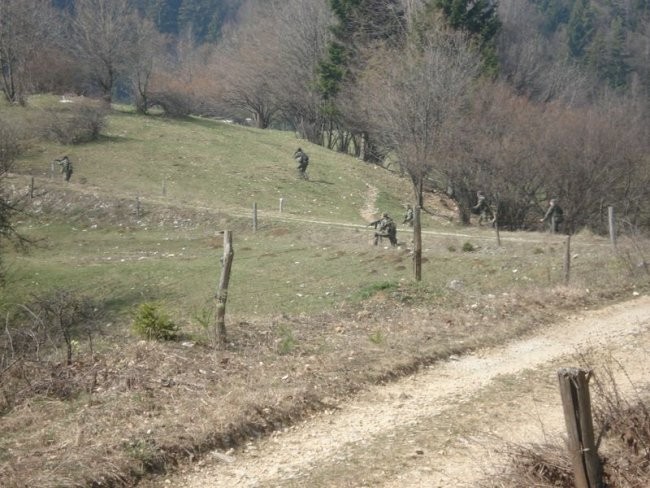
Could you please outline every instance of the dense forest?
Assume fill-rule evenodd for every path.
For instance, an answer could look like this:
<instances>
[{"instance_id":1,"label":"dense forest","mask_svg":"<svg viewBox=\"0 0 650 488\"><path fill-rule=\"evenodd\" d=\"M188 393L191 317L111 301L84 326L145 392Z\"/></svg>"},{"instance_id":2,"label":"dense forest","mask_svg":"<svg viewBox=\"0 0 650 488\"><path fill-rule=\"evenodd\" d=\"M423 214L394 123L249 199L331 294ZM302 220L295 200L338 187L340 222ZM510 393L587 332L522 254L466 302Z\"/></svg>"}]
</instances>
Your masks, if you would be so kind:
<instances>
[{"instance_id":1,"label":"dense forest","mask_svg":"<svg viewBox=\"0 0 650 488\"><path fill-rule=\"evenodd\" d=\"M514 229L527 227L532 211L552 196L563 199L573 230L588 226L597 231L604 230L603 209L616 204L629 226L650 226L650 211L639 202L647 201L650 176L648 156L650 89L650 0L322 0L3 0L0 4L0 57L3 95L11 103L26 103L32 93L80 94L105 100L132 103L143 114L155 108L171 116L200 115L248 121L259 128L292 129L308 141L401 171L413 182L414 201L422 205L424 191L445 191L458 203L460 221L467 222L478 187L489 193L502 225Z\"/></svg>"}]
</instances>

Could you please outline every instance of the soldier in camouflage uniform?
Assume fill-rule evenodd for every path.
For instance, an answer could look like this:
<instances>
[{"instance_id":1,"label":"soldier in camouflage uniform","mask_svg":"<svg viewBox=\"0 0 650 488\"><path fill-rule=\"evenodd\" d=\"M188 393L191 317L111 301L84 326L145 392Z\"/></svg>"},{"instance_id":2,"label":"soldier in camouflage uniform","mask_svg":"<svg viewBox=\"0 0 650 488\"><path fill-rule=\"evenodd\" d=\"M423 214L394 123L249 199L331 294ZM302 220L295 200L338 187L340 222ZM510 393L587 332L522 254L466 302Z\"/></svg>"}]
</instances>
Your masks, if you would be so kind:
<instances>
[{"instance_id":1,"label":"soldier in camouflage uniform","mask_svg":"<svg viewBox=\"0 0 650 488\"><path fill-rule=\"evenodd\" d=\"M404 219L403 224L408 224L409 226L413 226L414 224L413 225L414 214L413 209L410 204L407 204L407 207Z\"/></svg>"},{"instance_id":2,"label":"soldier in camouflage uniform","mask_svg":"<svg viewBox=\"0 0 650 488\"><path fill-rule=\"evenodd\" d=\"M472 207L472 213L479 215L478 223L480 227L484 221L494 223L494 215L489 205L485 196L481 191L477 191L477 197L478 201L476 206Z\"/></svg>"},{"instance_id":3,"label":"soldier in camouflage uniform","mask_svg":"<svg viewBox=\"0 0 650 488\"><path fill-rule=\"evenodd\" d=\"M560 230L560 225L564 220L562 208L558 204L556 199L551 199L549 202L549 206L544 216L541 220L539 221L543 223L549 220L550 230L552 233L556 233Z\"/></svg>"},{"instance_id":4,"label":"soldier in camouflage uniform","mask_svg":"<svg viewBox=\"0 0 650 488\"><path fill-rule=\"evenodd\" d=\"M72 163L66 154L63 158L55 160L61 167L61 172L64 176L66 182L69 181L73 173Z\"/></svg>"},{"instance_id":5,"label":"soldier in camouflage uniform","mask_svg":"<svg viewBox=\"0 0 650 488\"><path fill-rule=\"evenodd\" d=\"M396 230L396 226L394 222L387 213L383 213L382 218L369 224L369 226L374 226L377 231L374 235L374 245L377 245L380 239L384 237L388 238L393 248L397 246Z\"/></svg>"},{"instance_id":6,"label":"soldier in camouflage uniform","mask_svg":"<svg viewBox=\"0 0 650 488\"><path fill-rule=\"evenodd\" d=\"M309 156L299 147L295 152L293 156L298 164L297 168L299 173L300 178L307 179L306 170L309 163Z\"/></svg>"}]
</instances>

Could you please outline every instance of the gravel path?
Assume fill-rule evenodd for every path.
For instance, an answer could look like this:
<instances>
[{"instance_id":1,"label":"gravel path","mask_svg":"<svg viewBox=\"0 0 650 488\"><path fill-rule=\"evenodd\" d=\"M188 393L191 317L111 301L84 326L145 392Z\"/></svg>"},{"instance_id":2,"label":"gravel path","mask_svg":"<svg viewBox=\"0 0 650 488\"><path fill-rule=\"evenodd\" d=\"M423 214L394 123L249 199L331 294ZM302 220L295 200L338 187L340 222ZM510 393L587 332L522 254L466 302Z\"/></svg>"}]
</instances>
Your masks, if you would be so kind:
<instances>
[{"instance_id":1,"label":"gravel path","mask_svg":"<svg viewBox=\"0 0 650 488\"><path fill-rule=\"evenodd\" d=\"M544 328L537 335L499 347L434 365L418 374L386 386L373 387L351 402L341 405L235 452L216 452L183 472L160 480L160 485L184 488L318 486L451 487L469 486L503 461L497 453L504 442L541 442L549 437L561 435L564 427L556 377L557 368L578 365L574 354L596 351L603 362L614 357L625 369L618 373L633 380L620 382L631 394L632 386L645 382L650 370L650 297L644 296L630 301L568 318L565 322ZM591 363L597 373L599 365Z\"/></svg>"}]
</instances>

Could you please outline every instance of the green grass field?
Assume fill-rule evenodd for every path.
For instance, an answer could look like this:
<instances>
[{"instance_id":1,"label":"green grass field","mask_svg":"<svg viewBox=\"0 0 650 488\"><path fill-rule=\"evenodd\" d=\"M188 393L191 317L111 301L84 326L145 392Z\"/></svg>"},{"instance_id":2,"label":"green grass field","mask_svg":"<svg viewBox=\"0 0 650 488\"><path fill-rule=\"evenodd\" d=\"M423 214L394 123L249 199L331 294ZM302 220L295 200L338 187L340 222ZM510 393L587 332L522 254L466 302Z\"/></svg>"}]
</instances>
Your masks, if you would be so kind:
<instances>
[{"instance_id":1,"label":"green grass field","mask_svg":"<svg viewBox=\"0 0 650 488\"><path fill-rule=\"evenodd\" d=\"M648 249L647 241L621 238L616 254L605 238L584 233L571 237L571 280L567 286L563 269L565 237L539 233L501 233L502 245L498 247L493 229L456 226L448 202L438 195L429 196L429 213L423 216L423 280L413 282L410 229L398 228L399 248L372 245L373 230L366 223L386 210L399 222L412 193L406 177L299 140L292 133L243 127L199 118L172 120L157 116L142 117L121 106L112 112L99 142L65 147L35 138L3 184L27 203L16 228L33 242L26 254L4 247L6 281L0 302L5 315L49 291L62 288L94 299L105 312L90 355L86 337L79 336L72 368L65 376L74 395L53 397L60 383L49 384L62 367L61 345L42 351L49 362L29 371L50 389L25 388L24 376L7 374L3 386L6 413L0 416L0 480L3 486L24 486L29 472L42 487L91 482L101 478L135 480L165 460L222 446L221 435L242 441L265 408L274 422L291 422L318 405L321 397L351 395L365 384L393 378L441 358L505 340L544 324L559 313L626 297L647 288L647 275L639 264ZM183 341L164 343L143 342L131 332L132 312L145 301L158 303L181 328ZM221 230L232 230L235 251L226 312L229 343L226 350L214 351L211 336L223 246ZM26 108L1 106L21 125L37 119L44 107L57 107L54 98L38 97ZM50 175L50 161L67 153L75 166L70 184ZM291 155L299 145L310 154L309 181L299 181ZM191 396L161 384L161 379L174 378L177 385L191 385ZM258 230L252 231L252 204L258 207ZM59 454L42 464L45 448ZM35 183L34 199L26 197L32 176ZM279 212L279 198L285 199L284 212ZM24 408L6 408L13 401Z\"/></svg>"}]
</instances>

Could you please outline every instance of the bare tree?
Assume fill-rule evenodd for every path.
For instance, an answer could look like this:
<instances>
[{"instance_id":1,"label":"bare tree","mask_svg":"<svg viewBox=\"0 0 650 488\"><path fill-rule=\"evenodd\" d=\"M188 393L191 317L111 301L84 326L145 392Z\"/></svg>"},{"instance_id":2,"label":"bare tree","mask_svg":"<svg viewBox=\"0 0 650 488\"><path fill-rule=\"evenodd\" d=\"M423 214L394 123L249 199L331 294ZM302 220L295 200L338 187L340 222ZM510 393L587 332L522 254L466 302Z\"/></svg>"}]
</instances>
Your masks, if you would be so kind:
<instances>
[{"instance_id":1,"label":"bare tree","mask_svg":"<svg viewBox=\"0 0 650 488\"><path fill-rule=\"evenodd\" d=\"M1 0L0 5L0 70L4 96L10 102L18 102L23 103L28 90L29 76L28 67L31 60L39 50L52 41L56 34L58 24L54 21L55 14L50 1L46 0Z\"/></svg>"},{"instance_id":2,"label":"bare tree","mask_svg":"<svg viewBox=\"0 0 650 488\"><path fill-rule=\"evenodd\" d=\"M480 68L480 61L477 53L470 48L465 36L455 32L438 30L420 43L412 43L404 50L393 50L377 56L369 65L361 84L366 95L365 109L375 125L375 132L395 153L401 166L411 179L416 205L423 207L424 181L436 170L442 170L444 161L453 145L454 136L460 128L463 115L467 110L470 91Z\"/></svg>"},{"instance_id":3,"label":"bare tree","mask_svg":"<svg viewBox=\"0 0 650 488\"><path fill-rule=\"evenodd\" d=\"M314 143L322 143L325 123L322 98L317 88L317 71L319 63L324 57L331 34L330 27L333 22L333 16L326 3L320 0L276 0L274 5L278 10L276 31L280 48L279 64L280 70L279 75L274 81L273 90L277 95L284 116L291 121L301 135Z\"/></svg>"},{"instance_id":4,"label":"bare tree","mask_svg":"<svg viewBox=\"0 0 650 488\"><path fill-rule=\"evenodd\" d=\"M134 40L135 46L134 55L132 59L133 65L130 69L131 72L135 106L140 113L147 113L149 108L150 88L151 78L156 64L160 64L164 45L163 39L156 29L153 23L147 19L140 19L136 26L134 34Z\"/></svg>"},{"instance_id":5,"label":"bare tree","mask_svg":"<svg viewBox=\"0 0 650 488\"><path fill-rule=\"evenodd\" d=\"M498 205L498 224L514 230L525 226L531 211L538 209L536 198L544 183L544 172L540 165L543 150L538 135L544 128L544 106L516 94L509 85L484 81L476 86L472 100L472 110L467 114L461 130L456 135L455 149L445 163L445 173L459 187L468 190L462 199L456 195L461 220L469 216L469 208L476 203L476 191L482 190L492 205Z\"/></svg>"},{"instance_id":6,"label":"bare tree","mask_svg":"<svg viewBox=\"0 0 650 488\"><path fill-rule=\"evenodd\" d=\"M542 25L544 18L532 3L515 0L502 0L499 4L499 17L502 24L497 41L499 56L500 78L513 86L517 93L542 102L561 101L566 104L579 105L586 103L594 88L594 81L578 66L569 61L567 55L557 56L561 52L566 51L566 40L559 34L553 35L543 32Z\"/></svg>"},{"instance_id":7,"label":"bare tree","mask_svg":"<svg viewBox=\"0 0 650 488\"><path fill-rule=\"evenodd\" d=\"M125 75L129 67L134 66L136 39L136 34L140 22L134 10L131 6L129 0L77 0L75 4L75 11L72 23L72 33L74 49L81 63L89 82L100 90L105 101L111 103L114 86L119 77Z\"/></svg>"},{"instance_id":8,"label":"bare tree","mask_svg":"<svg viewBox=\"0 0 650 488\"><path fill-rule=\"evenodd\" d=\"M216 76L222 80L225 102L235 110L251 115L257 127L263 129L268 127L279 108L277 93L272 89L273 80L279 77L283 68L279 63L280 49L280 40L276 31L277 21L274 10L265 3L250 5L244 16L244 20L233 34L231 41L222 47L219 57L214 60Z\"/></svg>"},{"instance_id":9,"label":"bare tree","mask_svg":"<svg viewBox=\"0 0 650 488\"><path fill-rule=\"evenodd\" d=\"M648 219L648 209L643 204L649 197L649 177L647 165L648 140L644 136L646 122L635 101L611 97L606 99L591 107L571 110L558 106L549 107L546 116L546 130L538 135L545 147L544 157L540 162L545 170L545 198L558 197L562 201L569 232L585 226L602 231L606 230L606 210L609 205L616 206L617 212L632 223L637 224Z\"/></svg>"}]
</instances>

